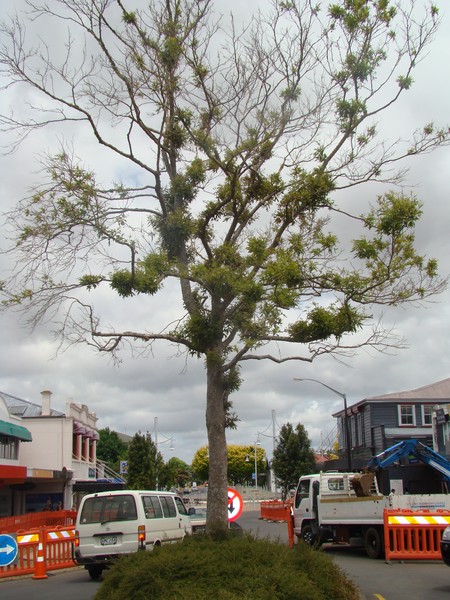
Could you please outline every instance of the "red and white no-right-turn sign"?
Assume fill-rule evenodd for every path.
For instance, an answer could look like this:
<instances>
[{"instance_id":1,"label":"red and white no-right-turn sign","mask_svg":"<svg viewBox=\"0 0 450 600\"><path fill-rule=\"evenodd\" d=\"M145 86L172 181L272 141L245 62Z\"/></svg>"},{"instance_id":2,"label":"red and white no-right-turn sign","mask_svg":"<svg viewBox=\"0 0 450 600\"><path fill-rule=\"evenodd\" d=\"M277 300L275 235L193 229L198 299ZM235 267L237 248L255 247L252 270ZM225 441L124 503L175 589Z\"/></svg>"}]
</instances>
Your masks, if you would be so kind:
<instances>
[{"instance_id":1,"label":"red and white no-right-turn sign","mask_svg":"<svg viewBox=\"0 0 450 600\"><path fill-rule=\"evenodd\" d=\"M232 488L228 488L228 521L233 521L239 518L243 510L243 501L242 497L236 490Z\"/></svg>"}]
</instances>

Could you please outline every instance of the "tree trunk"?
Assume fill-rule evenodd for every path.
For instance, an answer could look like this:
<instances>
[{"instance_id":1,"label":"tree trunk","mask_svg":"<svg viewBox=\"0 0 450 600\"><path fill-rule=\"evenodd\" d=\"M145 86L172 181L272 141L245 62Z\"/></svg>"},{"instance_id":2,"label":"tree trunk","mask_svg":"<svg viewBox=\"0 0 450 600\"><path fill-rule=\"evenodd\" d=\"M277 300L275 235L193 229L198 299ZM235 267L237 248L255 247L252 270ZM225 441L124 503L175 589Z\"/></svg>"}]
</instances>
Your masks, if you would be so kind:
<instances>
[{"instance_id":1,"label":"tree trunk","mask_svg":"<svg viewBox=\"0 0 450 600\"><path fill-rule=\"evenodd\" d=\"M206 417L209 451L209 471L207 505L207 532L213 535L224 535L228 528L228 514L227 491L228 484L227 471L227 449L225 429L226 419L224 403L224 396L223 373L219 361L207 359L207 396Z\"/></svg>"}]
</instances>

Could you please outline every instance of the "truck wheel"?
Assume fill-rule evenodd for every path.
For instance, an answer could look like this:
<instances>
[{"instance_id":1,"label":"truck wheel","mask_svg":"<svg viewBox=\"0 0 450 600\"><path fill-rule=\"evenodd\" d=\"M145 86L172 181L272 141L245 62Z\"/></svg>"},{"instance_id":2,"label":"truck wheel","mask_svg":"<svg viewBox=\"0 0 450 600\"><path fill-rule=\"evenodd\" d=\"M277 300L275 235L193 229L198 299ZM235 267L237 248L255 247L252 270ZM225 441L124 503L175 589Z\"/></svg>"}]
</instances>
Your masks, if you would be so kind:
<instances>
[{"instance_id":1,"label":"truck wheel","mask_svg":"<svg viewBox=\"0 0 450 600\"><path fill-rule=\"evenodd\" d=\"M367 556L374 559L380 558L383 555L384 551L382 535L378 528L372 527L366 530L364 539L365 549Z\"/></svg>"},{"instance_id":2,"label":"truck wheel","mask_svg":"<svg viewBox=\"0 0 450 600\"><path fill-rule=\"evenodd\" d=\"M88 566L87 569L91 579L96 580L100 579L103 570L101 566Z\"/></svg>"},{"instance_id":3,"label":"truck wheel","mask_svg":"<svg viewBox=\"0 0 450 600\"><path fill-rule=\"evenodd\" d=\"M314 532L312 526L307 525L302 528L301 535L301 540L305 543L311 547L315 549L320 546L320 540L318 536Z\"/></svg>"}]
</instances>

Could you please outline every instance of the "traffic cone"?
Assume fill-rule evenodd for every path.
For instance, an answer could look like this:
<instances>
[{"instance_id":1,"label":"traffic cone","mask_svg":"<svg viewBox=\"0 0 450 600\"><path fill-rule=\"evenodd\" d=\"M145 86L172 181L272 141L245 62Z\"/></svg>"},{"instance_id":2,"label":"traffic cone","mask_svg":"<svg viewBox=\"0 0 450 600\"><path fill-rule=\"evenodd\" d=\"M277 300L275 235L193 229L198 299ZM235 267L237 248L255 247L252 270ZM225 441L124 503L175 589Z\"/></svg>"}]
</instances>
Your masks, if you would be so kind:
<instances>
[{"instance_id":1,"label":"traffic cone","mask_svg":"<svg viewBox=\"0 0 450 600\"><path fill-rule=\"evenodd\" d=\"M46 538L46 531L42 529L40 531L40 540L38 546L37 557L35 565L35 571L32 579L45 579L49 577L46 573L45 550L45 545L44 541Z\"/></svg>"}]
</instances>

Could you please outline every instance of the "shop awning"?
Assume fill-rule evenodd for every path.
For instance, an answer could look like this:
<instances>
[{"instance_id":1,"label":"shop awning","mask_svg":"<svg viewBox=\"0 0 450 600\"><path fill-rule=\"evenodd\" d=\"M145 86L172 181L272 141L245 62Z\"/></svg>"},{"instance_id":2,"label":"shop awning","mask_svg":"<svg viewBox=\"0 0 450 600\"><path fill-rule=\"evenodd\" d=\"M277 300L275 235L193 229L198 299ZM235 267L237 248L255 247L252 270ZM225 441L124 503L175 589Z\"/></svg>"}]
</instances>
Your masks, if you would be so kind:
<instances>
[{"instance_id":1,"label":"shop awning","mask_svg":"<svg viewBox=\"0 0 450 600\"><path fill-rule=\"evenodd\" d=\"M5 465L0 465L0 479L13 480L20 480L25 481L27 474L27 469L25 466Z\"/></svg>"},{"instance_id":2,"label":"shop awning","mask_svg":"<svg viewBox=\"0 0 450 600\"><path fill-rule=\"evenodd\" d=\"M24 441L32 442L32 437L30 431L24 427L6 421L0 420L0 434L2 434L10 437L14 437Z\"/></svg>"},{"instance_id":3,"label":"shop awning","mask_svg":"<svg viewBox=\"0 0 450 600\"><path fill-rule=\"evenodd\" d=\"M73 428L74 433L77 435L81 435L98 441L99 440L99 436L98 432L81 423L77 421L74 421Z\"/></svg>"}]
</instances>

